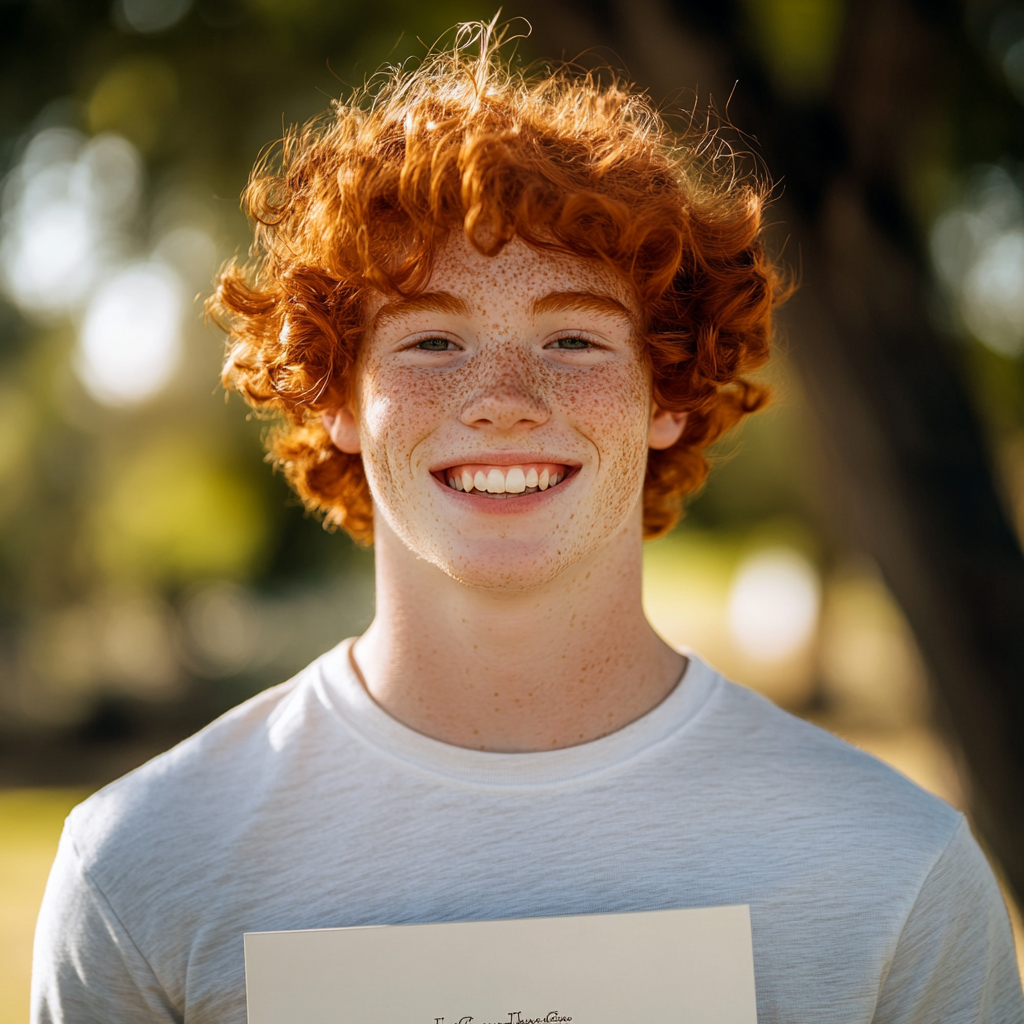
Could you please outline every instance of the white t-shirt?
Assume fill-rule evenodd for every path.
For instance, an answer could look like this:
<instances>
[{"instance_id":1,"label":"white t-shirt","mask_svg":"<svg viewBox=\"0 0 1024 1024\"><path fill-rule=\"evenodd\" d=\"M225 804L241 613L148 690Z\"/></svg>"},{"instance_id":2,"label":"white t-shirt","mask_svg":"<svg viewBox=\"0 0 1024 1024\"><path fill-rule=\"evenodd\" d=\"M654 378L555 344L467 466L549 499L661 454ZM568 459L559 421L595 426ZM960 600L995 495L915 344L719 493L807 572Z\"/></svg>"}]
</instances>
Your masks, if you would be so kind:
<instances>
[{"instance_id":1,"label":"white t-shirt","mask_svg":"<svg viewBox=\"0 0 1024 1024\"><path fill-rule=\"evenodd\" d=\"M93 796L70 814L46 893L36 936L32 1021L89 1024L168 1022L245 1024L243 934L250 931L750 904L759 1021L786 1024L882 1022L1021 1024L1024 1008L1007 915L996 883L962 816L882 763L725 680L695 657L672 695L641 719L602 740L551 752L500 755L451 747L405 728L373 702L351 669L346 641L287 683L256 696L180 745Z\"/></svg>"}]
</instances>

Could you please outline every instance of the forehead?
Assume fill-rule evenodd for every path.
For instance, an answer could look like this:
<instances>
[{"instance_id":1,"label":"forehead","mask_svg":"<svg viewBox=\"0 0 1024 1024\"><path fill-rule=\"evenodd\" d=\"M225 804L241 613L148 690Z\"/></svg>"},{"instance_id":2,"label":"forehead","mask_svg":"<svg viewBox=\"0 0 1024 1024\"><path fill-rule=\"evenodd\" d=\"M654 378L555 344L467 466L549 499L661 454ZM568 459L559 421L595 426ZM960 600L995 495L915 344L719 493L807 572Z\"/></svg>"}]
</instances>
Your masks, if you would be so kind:
<instances>
[{"instance_id":1,"label":"forehead","mask_svg":"<svg viewBox=\"0 0 1024 1024\"><path fill-rule=\"evenodd\" d=\"M426 291L443 293L457 297L473 316L503 319L511 315L530 314L544 296L566 293L586 293L613 298L636 317L639 311L635 296L627 282L607 266L578 257L536 250L517 238L512 239L496 256L484 256L469 244L462 231L452 233L438 253ZM368 303L367 317L370 321L389 300L382 293L375 293Z\"/></svg>"}]
</instances>

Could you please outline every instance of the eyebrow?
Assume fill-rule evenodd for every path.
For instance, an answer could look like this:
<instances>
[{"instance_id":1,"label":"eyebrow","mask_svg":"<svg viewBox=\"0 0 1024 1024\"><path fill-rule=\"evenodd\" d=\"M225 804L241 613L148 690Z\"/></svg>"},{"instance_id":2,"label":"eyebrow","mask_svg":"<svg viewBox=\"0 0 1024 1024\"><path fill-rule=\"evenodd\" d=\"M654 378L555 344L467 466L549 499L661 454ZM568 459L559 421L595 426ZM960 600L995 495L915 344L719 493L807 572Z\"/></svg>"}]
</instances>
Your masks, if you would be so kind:
<instances>
[{"instance_id":1,"label":"eyebrow","mask_svg":"<svg viewBox=\"0 0 1024 1024\"><path fill-rule=\"evenodd\" d=\"M416 296L398 299L385 303L372 318L370 327L376 329L391 321L407 315L423 312L438 312L452 315L469 316L469 310L465 301L447 292L427 292Z\"/></svg>"},{"instance_id":2,"label":"eyebrow","mask_svg":"<svg viewBox=\"0 0 1024 1024\"><path fill-rule=\"evenodd\" d=\"M609 295L582 291L553 292L536 300L533 307L534 314L571 311L587 312L624 317L633 325L635 319L633 313L621 302Z\"/></svg>"}]
</instances>

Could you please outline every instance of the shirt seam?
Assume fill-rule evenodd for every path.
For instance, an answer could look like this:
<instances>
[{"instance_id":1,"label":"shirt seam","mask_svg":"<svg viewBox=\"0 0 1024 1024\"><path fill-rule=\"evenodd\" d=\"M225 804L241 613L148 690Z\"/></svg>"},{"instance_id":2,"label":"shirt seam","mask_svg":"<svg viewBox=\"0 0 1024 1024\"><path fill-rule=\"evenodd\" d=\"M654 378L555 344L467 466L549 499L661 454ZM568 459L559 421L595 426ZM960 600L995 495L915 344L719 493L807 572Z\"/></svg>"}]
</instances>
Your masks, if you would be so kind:
<instances>
[{"instance_id":1,"label":"shirt seam","mask_svg":"<svg viewBox=\"0 0 1024 1024\"><path fill-rule=\"evenodd\" d=\"M72 826L69 821L68 836L72 852L82 876L116 922L136 953L149 971L154 983L174 1016L182 1020L184 1011L177 1008L159 979L147 956L141 950L127 926L114 907L109 897L88 868L77 844Z\"/></svg>"},{"instance_id":2,"label":"shirt seam","mask_svg":"<svg viewBox=\"0 0 1024 1024\"><path fill-rule=\"evenodd\" d=\"M898 953L906 930L922 897L925 887L963 828L967 826L966 818L959 812L955 812L957 824L930 865L922 878L893 947L893 953L880 979L872 1011L872 1020L875 1019L879 1003Z\"/></svg>"}]
</instances>

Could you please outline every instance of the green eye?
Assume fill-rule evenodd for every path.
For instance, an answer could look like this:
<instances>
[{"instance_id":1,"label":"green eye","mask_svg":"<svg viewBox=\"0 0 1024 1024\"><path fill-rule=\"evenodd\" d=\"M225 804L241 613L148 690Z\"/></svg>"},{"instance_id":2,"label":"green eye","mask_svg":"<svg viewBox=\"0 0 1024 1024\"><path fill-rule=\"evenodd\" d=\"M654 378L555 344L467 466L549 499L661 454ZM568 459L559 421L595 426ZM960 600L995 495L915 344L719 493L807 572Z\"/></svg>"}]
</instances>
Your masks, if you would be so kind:
<instances>
[{"instance_id":1,"label":"green eye","mask_svg":"<svg viewBox=\"0 0 1024 1024\"><path fill-rule=\"evenodd\" d=\"M584 339L576 337L568 337L557 339L553 347L559 348L563 350L584 350L591 347L591 343Z\"/></svg>"},{"instance_id":2,"label":"green eye","mask_svg":"<svg viewBox=\"0 0 1024 1024\"><path fill-rule=\"evenodd\" d=\"M451 344L447 339L441 338L429 338L421 341L416 344L416 348L426 351L438 352L447 351Z\"/></svg>"}]
</instances>

